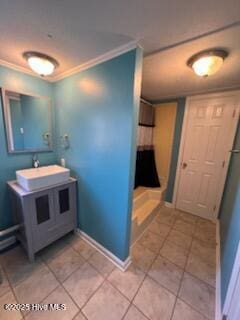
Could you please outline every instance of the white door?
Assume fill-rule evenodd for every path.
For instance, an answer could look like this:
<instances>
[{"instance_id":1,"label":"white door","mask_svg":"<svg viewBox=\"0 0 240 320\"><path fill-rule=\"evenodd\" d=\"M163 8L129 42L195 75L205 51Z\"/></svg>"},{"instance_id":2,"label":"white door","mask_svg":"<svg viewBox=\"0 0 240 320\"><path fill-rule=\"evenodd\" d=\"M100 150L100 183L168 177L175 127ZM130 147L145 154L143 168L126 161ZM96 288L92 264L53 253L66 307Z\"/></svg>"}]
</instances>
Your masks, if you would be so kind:
<instances>
[{"instance_id":1,"label":"white door","mask_svg":"<svg viewBox=\"0 0 240 320\"><path fill-rule=\"evenodd\" d=\"M184 122L184 131L181 144L181 161L179 165L180 176L178 182L176 205L177 208L208 219L213 219L217 217L220 203L225 181L230 154L229 152L232 147L239 117L239 93L233 93L231 94L212 95L193 97L188 99L186 109L186 118Z\"/></svg>"}]
</instances>

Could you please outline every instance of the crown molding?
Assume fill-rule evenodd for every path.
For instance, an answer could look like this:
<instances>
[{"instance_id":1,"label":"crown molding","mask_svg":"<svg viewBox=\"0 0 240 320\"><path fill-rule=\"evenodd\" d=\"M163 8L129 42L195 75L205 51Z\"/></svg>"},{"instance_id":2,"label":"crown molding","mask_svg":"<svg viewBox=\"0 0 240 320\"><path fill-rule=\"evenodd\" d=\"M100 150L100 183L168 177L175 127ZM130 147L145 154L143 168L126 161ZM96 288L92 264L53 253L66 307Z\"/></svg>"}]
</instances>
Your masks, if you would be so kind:
<instances>
[{"instance_id":1,"label":"crown molding","mask_svg":"<svg viewBox=\"0 0 240 320\"><path fill-rule=\"evenodd\" d=\"M156 99L147 99L153 104L158 104L162 103L166 100L168 100L170 102L172 100L176 100L180 97L194 96L206 94L217 93L231 91L238 90L240 89L240 85L238 84L231 86L225 86L216 88L206 89L200 90L184 91L180 93L172 95L162 96L160 98Z\"/></svg>"},{"instance_id":2,"label":"crown molding","mask_svg":"<svg viewBox=\"0 0 240 320\"><path fill-rule=\"evenodd\" d=\"M120 46L101 55L82 64L81 64L55 76L45 77L44 78L27 68L16 65L0 59L0 65L4 66L17 71L36 77L45 81L51 82L55 82L63 79L74 74L92 67L96 65L111 59L129 51L135 49L138 45L137 41L133 40L135 41L131 41L124 45Z\"/></svg>"},{"instance_id":3,"label":"crown molding","mask_svg":"<svg viewBox=\"0 0 240 320\"><path fill-rule=\"evenodd\" d=\"M30 69L20 66L17 65L6 61L1 59L0 60L0 65L11 69L14 70L30 75L48 82L51 81L48 77L46 77L44 78L39 75L35 73Z\"/></svg>"},{"instance_id":4,"label":"crown molding","mask_svg":"<svg viewBox=\"0 0 240 320\"><path fill-rule=\"evenodd\" d=\"M134 40L124 45L120 46L117 48L109 51L101 55L100 55L96 58L90 60L85 63L79 65L67 71L55 76L56 77L52 77L50 81L54 82L58 81L75 74L79 72L90 68L94 66L99 64L116 57L129 51L134 49L138 46L137 41Z\"/></svg>"}]
</instances>

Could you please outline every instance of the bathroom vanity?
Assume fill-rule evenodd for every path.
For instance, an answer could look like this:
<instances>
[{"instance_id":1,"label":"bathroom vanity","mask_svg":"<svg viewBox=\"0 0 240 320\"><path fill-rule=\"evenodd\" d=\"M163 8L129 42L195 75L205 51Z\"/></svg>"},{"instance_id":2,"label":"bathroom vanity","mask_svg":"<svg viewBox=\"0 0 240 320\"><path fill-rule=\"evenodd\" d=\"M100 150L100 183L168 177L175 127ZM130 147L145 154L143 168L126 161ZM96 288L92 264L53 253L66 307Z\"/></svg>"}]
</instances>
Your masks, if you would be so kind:
<instances>
[{"instance_id":1,"label":"bathroom vanity","mask_svg":"<svg viewBox=\"0 0 240 320\"><path fill-rule=\"evenodd\" d=\"M14 216L14 222L20 226L16 236L26 250L30 261L34 262L34 254L45 247L69 232L75 230L77 226L76 199L76 179L70 177L67 181L35 190L31 191L27 191L15 181L8 182L10 193L12 208Z\"/></svg>"}]
</instances>

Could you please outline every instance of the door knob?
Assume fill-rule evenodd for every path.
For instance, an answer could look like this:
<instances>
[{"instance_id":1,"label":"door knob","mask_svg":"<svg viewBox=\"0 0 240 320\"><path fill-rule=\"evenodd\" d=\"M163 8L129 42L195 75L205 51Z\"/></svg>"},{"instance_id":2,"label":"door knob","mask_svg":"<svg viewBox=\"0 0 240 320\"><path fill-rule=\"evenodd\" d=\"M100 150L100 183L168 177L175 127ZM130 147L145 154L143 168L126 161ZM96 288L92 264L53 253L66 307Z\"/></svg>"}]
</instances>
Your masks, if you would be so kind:
<instances>
[{"instance_id":1,"label":"door knob","mask_svg":"<svg viewBox=\"0 0 240 320\"><path fill-rule=\"evenodd\" d=\"M238 149L233 149L228 152L235 153L240 153L240 150Z\"/></svg>"},{"instance_id":2,"label":"door knob","mask_svg":"<svg viewBox=\"0 0 240 320\"><path fill-rule=\"evenodd\" d=\"M182 163L182 167L184 170L187 166L187 163L185 162Z\"/></svg>"}]
</instances>

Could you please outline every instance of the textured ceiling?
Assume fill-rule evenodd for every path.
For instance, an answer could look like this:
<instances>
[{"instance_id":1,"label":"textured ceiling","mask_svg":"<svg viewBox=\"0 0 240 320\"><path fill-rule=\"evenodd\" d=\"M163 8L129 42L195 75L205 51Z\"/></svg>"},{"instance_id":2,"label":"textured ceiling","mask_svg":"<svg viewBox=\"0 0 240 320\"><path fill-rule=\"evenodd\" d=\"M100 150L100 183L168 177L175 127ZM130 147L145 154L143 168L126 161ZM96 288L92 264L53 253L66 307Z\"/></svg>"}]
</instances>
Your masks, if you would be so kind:
<instances>
[{"instance_id":1,"label":"textured ceiling","mask_svg":"<svg viewBox=\"0 0 240 320\"><path fill-rule=\"evenodd\" d=\"M60 66L56 71L55 76L59 74L130 42L135 39L142 45L146 54L187 41L239 21L240 0L203 0L199 1L185 0L147 0L87 0L40 0L0 0L0 59L24 67L28 67L21 54L27 50L41 51L54 57L59 61ZM174 59L181 61L181 56L174 55Z\"/></svg>"},{"instance_id":2,"label":"textured ceiling","mask_svg":"<svg viewBox=\"0 0 240 320\"><path fill-rule=\"evenodd\" d=\"M142 92L143 96L151 100L156 100L160 99L213 91L223 89L240 87L240 26L232 28L183 44L174 47L149 56L144 58ZM215 74L207 78L203 78L196 75L186 64L189 57L202 50L216 47L225 48L229 53L229 57L225 60L221 69Z\"/></svg>"}]
</instances>

